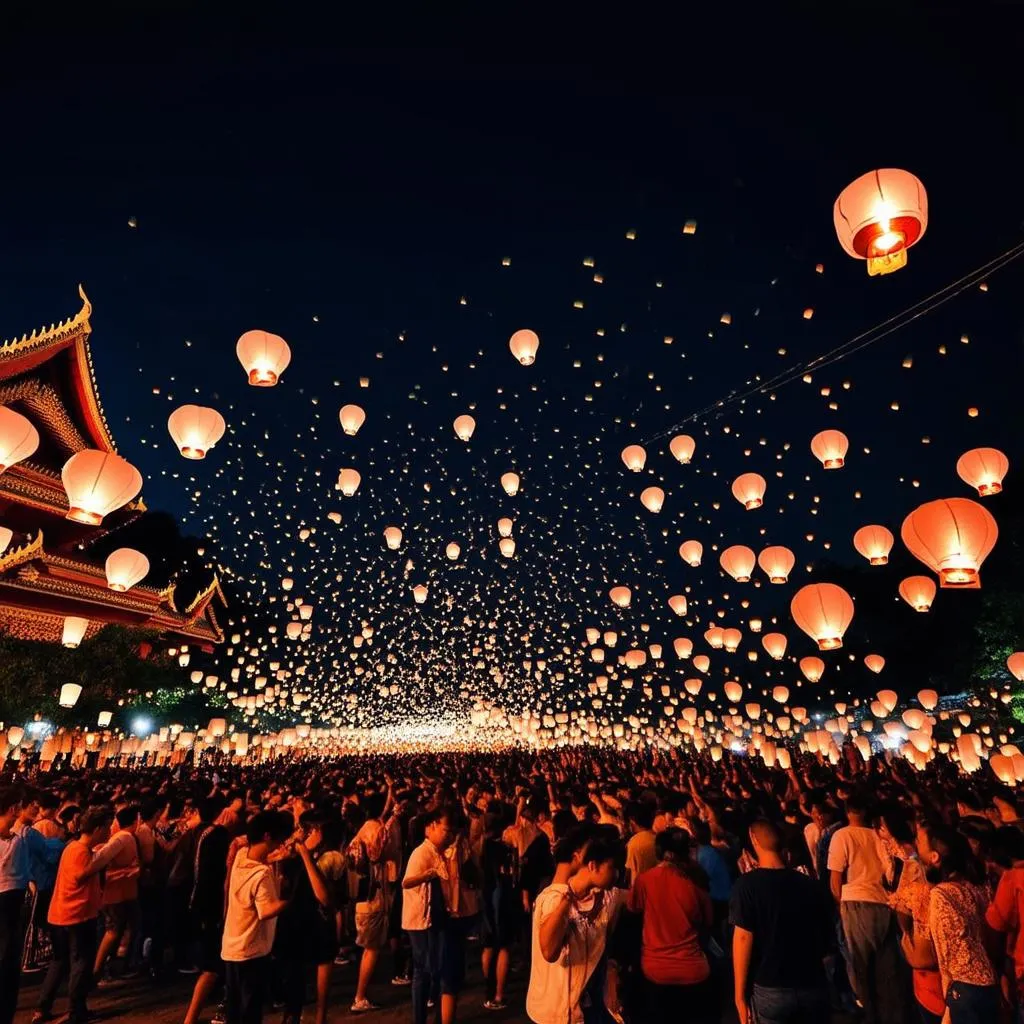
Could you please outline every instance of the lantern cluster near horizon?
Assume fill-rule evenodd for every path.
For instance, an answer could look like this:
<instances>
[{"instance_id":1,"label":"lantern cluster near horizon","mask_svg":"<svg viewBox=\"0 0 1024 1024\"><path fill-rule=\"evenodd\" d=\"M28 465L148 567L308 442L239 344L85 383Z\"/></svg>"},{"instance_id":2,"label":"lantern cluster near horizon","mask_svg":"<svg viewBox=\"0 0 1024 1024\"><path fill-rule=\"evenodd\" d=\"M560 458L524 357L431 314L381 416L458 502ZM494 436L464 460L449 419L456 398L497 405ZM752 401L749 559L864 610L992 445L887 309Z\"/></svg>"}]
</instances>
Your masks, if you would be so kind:
<instances>
[{"instance_id":1,"label":"lantern cluster near horizon","mask_svg":"<svg viewBox=\"0 0 1024 1024\"><path fill-rule=\"evenodd\" d=\"M352 562L336 561L344 549L332 540L329 558L317 549L323 525L280 502L262 509L289 540L279 562L259 528L235 552L251 562L241 574L273 618L279 600L288 617L263 628L240 620L226 649L229 678L192 668L191 682L223 691L247 723L274 709L304 720L282 743L244 740L243 750L334 743L343 732L391 723L390 742L401 742L403 718L468 710L472 727L526 742L689 743L716 752L741 745L778 764L789 759L784 744L793 738L835 758L840 735L851 734L866 757L876 723L919 766L938 752L951 754L970 770L994 748L991 734L967 731L971 716L962 713L954 745L931 740L938 696L926 688L913 699L886 688L856 718L843 700L822 728L790 700L795 688L817 686L841 670L839 661L792 654L792 623L820 652L838 652L855 614L855 596L826 578L796 586L798 552L774 542L720 544L711 517L730 496L750 517L749 541L765 537L769 503L775 500L767 462L727 479L703 466L709 454L691 433L669 431L652 446L675 462L675 475L639 489L637 518L646 532L702 471L703 510L684 528L676 566L628 561L641 578L617 580L597 594L577 595L573 576L556 572L561 554L552 529L546 559L522 543L539 546L542 516L496 514L483 528L467 520L459 536L442 536L397 494L410 464L391 464L384 492L368 495L362 470L342 464L332 489L304 470L297 482L316 487L317 515L341 530L345 498L379 519L373 529L387 551L404 553L397 567L361 552ZM929 573L894 581L893 591L916 612L928 612L938 591L979 588L983 563L997 541L998 526L983 499L1000 492L1009 460L994 447L965 450L951 468L976 496L935 497L902 510L899 539ZM876 276L900 270L927 227L927 198L922 182L906 171L887 169L863 175L842 191L833 209L840 246ZM71 520L93 526L140 494L143 477L124 458L87 449L70 457L62 472ZM734 593L705 593L689 583L658 587L704 565L710 550L729 587L791 587L788 623L771 614L776 629L762 634L764 618L749 617L745 630L722 621ZM166 427L182 458L202 461L225 436L228 424L217 409L186 403L170 413ZM284 338L255 329L240 336L235 351L252 387L275 388L292 360ZM620 619L600 627L581 621L542 622L544 608L524 609L503 569L535 556L538 593L555 608L573 602L590 621L605 619L609 604ZM598 558L605 579L619 538L601 538L600 506L590 493L575 511L587 571ZM30 457L40 442L32 423L12 409L0 406L0 471ZM489 474L508 500L540 481L528 457L514 462L494 472L486 458L472 473L476 486L486 488ZM850 437L828 427L808 434L806 445L822 471L849 473ZM871 566L886 566L896 538L888 526L866 521L847 542ZM144 581L150 565L142 553L121 547L106 559L108 586L123 592ZM753 681L722 657L745 648L748 662L792 660L801 674L785 683ZM624 618L639 594L651 619L658 603L697 634L649 642L650 622ZM313 632L313 601L295 595L295 536L311 559L300 589L320 590L333 628L319 643ZM619 452L626 474L651 475L652 443L636 439ZM510 353L523 368L534 365L541 344L537 332L521 328L508 339ZM363 590L362 607L335 607L328 586L354 574ZM451 421L450 436L470 447L478 426L475 401ZM343 437L356 438L368 417L362 405L348 402L337 413ZM1024 758L1003 739L992 770L1024 777ZM87 633L88 620L68 617L63 642L76 647ZM860 661L874 675L885 672L885 655L868 650ZM1007 662L1013 677L1024 681L1024 651ZM609 460L616 454L599 435L603 450L582 457ZM219 742L226 735L217 718L204 732ZM171 652L184 669L192 657L185 646ZM0 555L11 541L11 532L0 526ZM178 728L172 746L195 734ZM282 596L265 582L276 571ZM487 561L492 541L500 559ZM433 602L443 622L427 614ZM391 626L396 635L378 646ZM682 234L697 233L691 220Z\"/></svg>"}]
</instances>

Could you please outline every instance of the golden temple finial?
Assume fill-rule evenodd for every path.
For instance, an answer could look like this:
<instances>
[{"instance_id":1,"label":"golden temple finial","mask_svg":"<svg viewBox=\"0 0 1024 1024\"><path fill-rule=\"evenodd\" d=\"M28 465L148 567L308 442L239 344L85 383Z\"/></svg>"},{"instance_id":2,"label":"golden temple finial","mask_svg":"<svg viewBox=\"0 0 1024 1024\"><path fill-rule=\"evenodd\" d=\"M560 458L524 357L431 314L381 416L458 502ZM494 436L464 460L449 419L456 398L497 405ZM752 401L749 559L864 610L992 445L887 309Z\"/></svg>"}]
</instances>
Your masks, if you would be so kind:
<instances>
[{"instance_id":1,"label":"golden temple finial","mask_svg":"<svg viewBox=\"0 0 1024 1024\"><path fill-rule=\"evenodd\" d=\"M38 534L15 548L9 549L0 557L0 572L3 572L27 562L42 552L43 548L43 531L39 530Z\"/></svg>"}]
</instances>

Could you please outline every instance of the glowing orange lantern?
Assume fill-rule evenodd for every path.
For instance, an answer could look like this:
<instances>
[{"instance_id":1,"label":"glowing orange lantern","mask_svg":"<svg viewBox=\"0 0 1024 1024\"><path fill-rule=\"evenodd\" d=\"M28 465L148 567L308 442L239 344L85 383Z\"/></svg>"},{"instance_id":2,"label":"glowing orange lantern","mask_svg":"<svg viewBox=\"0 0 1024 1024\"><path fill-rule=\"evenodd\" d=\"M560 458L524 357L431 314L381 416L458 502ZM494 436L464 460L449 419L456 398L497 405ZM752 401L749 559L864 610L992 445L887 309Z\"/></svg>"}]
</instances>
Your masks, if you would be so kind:
<instances>
[{"instance_id":1,"label":"glowing orange lantern","mask_svg":"<svg viewBox=\"0 0 1024 1024\"><path fill-rule=\"evenodd\" d=\"M150 568L149 560L142 552L125 547L114 550L107 558L105 564L105 570L109 588L116 592L125 592L143 580L148 573Z\"/></svg>"},{"instance_id":2,"label":"glowing orange lantern","mask_svg":"<svg viewBox=\"0 0 1024 1024\"><path fill-rule=\"evenodd\" d=\"M773 688L772 696L775 701L780 704L784 704L788 701L789 695L789 691L787 687L782 685L779 685Z\"/></svg>"},{"instance_id":3,"label":"glowing orange lantern","mask_svg":"<svg viewBox=\"0 0 1024 1024\"><path fill-rule=\"evenodd\" d=\"M731 703L736 703L741 699L743 691L741 685L735 681L729 681L724 686L724 694Z\"/></svg>"},{"instance_id":4,"label":"glowing orange lantern","mask_svg":"<svg viewBox=\"0 0 1024 1024\"><path fill-rule=\"evenodd\" d=\"M818 648L825 651L842 647L842 638L853 617L854 611L853 601L843 588L831 583L821 583L805 585L794 595L790 606L791 614L798 627L818 643Z\"/></svg>"},{"instance_id":5,"label":"glowing orange lantern","mask_svg":"<svg viewBox=\"0 0 1024 1024\"><path fill-rule=\"evenodd\" d=\"M904 579L899 586L900 596L918 612L927 612L930 608L936 593L936 584L930 577L922 576L912 576Z\"/></svg>"},{"instance_id":6,"label":"glowing orange lantern","mask_svg":"<svg viewBox=\"0 0 1024 1024\"><path fill-rule=\"evenodd\" d=\"M812 438L810 446L812 452L821 462L825 469L837 469L843 466L849 443L847 436L839 430L829 429L818 433Z\"/></svg>"},{"instance_id":7,"label":"glowing orange lantern","mask_svg":"<svg viewBox=\"0 0 1024 1024\"><path fill-rule=\"evenodd\" d=\"M932 711L937 707L939 698L937 692L933 689L923 689L918 692L917 697L918 701L926 711Z\"/></svg>"},{"instance_id":8,"label":"glowing orange lantern","mask_svg":"<svg viewBox=\"0 0 1024 1024\"><path fill-rule=\"evenodd\" d=\"M912 512L903 522L901 536L905 545L913 555L938 574L941 588L979 589L980 585L979 569L998 538L998 525L988 510L976 502L962 498L948 498L925 503Z\"/></svg>"},{"instance_id":9,"label":"glowing orange lantern","mask_svg":"<svg viewBox=\"0 0 1024 1024\"><path fill-rule=\"evenodd\" d=\"M136 468L116 454L90 449L77 452L67 461L62 470L62 479L69 502L68 519L90 525L99 525L107 514L129 502L137 496L142 486L142 477Z\"/></svg>"},{"instance_id":10,"label":"glowing orange lantern","mask_svg":"<svg viewBox=\"0 0 1024 1024\"><path fill-rule=\"evenodd\" d=\"M276 385L281 375L290 363L291 355L290 348L282 337L263 331L254 330L245 333L240 337L236 346L236 355L248 374L249 384L253 386L268 387Z\"/></svg>"},{"instance_id":11,"label":"glowing orange lantern","mask_svg":"<svg viewBox=\"0 0 1024 1024\"><path fill-rule=\"evenodd\" d=\"M742 634L740 630L736 628L728 628L723 631L722 639L725 650L729 652L734 652L737 650L742 638Z\"/></svg>"},{"instance_id":12,"label":"glowing orange lantern","mask_svg":"<svg viewBox=\"0 0 1024 1024\"><path fill-rule=\"evenodd\" d=\"M499 550L504 557L512 557L514 554L516 546L516 542L513 538L508 537L499 539Z\"/></svg>"},{"instance_id":13,"label":"glowing orange lantern","mask_svg":"<svg viewBox=\"0 0 1024 1024\"><path fill-rule=\"evenodd\" d=\"M460 545L454 542L450 542L446 548L446 555L449 560L455 561L459 558L461 551Z\"/></svg>"},{"instance_id":14,"label":"glowing orange lantern","mask_svg":"<svg viewBox=\"0 0 1024 1024\"><path fill-rule=\"evenodd\" d=\"M507 538L511 537L513 526L513 521L507 517L503 517L498 520L497 525L499 536L503 538Z\"/></svg>"},{"instance_id":15,"label":"glowing orange lantern","mask_svg":"<svg viewBox=\"0 0 1024 1024\"><path fill-rule=\"evenodd\" d=\"M684 687L691 696L697 696L701 691L703 682L700 678L685 679Z\"/></svg>"},{"instance_id":16,"label":"glowing orange lantern","mask_svg":"<svg viewBox=\"0 0 1024 1024\"><path fill-rule=\"evenodd\" d=\"M89 623L88 619L78 616L65 616L62 633L62 645L67 648L73 649L78 647L83 639L88 628Z\"/></svg>"},{"instance_id":17,"label":"glowing orange lantern","mask_svg":"<svg viewBox=\"0 0 1024 1024\"><path fill-rule=\"evenodd\" d=\"M753 550L743 545L733 545L723 551L720 556L720 564L723 570L738 582L746 582L750 580L756 560Z\"/></svg>"},{"instance_id":18,"label":"glowing orange lantern","mask_svg":"<svg viewBox=\"0 0 1024 1024\"><path fill-rule=\"evenodd\" d=\"M454 430L459 439L465 442L469 441L474 433L476 424L474 418L468 414L464 414L459 416L454 420L453 425Z\"/></svg>"},{"instance_id":19,"label":"glowing orange lantern","mask_svg":"<svg viewBox=\"0 0 1024 1024\"><path fill-rule=\"evenodd\" d=\"M887 713L891 714L898 702L898 696L896 692L891 690L881 690L876 695L879 702L885 709Z\"/></svg>"},{"instance_id":20,"label":"glowing orange lantern","mask_svg":"<svg viewBox=\"0 0 1024 1024\"><path fill-rule=\"evenodd\" d=\"M27 418L6 406L0 405L0 474L8 468L30 457L38 449L39 437L37 430Z\"/></svg>"},{"instance_id":21,"label":"glowing orange lantern","mask_svg":"<svg viewBox=\"0 0 1024 1024\"><path fill-rule=\"evenodd\" d=\"M385 527L383 533L387 546L391 550L396 550L401 546L403 534L400 528L393 526Z\"/></svg>"},{"instance_id":22,"label":"glowing orange lantern","mask_svg":"<svg viewBox=\"0 0 1024 1024\"><path fill-rule=\"evenodd\" d=\"M624 448L621 454L622 461L628 469L634 472L640 472L644 469L646 462L646 451L642 446L633 444Z\"/></svg>"},{"instance_id":23,"label":"glowing orange lantern","mask_svg":"<svg viewBox=\"0 0 1024 1024\"><path fill-rule=\"evenodd\" d=\"M806 679L812 683L817 683L822 677L826 666L823 660L814 656L811 656L800 659L799 666Z\"/></svg>"},{"instance_id":24,"label":"glowing orange lantern","mask_svg":"<svg viewBox=\"0 0 1024 1024\"><path fill-rule=\"evenodd\" d=\"M834 224L842 248L852 257L867 260L868 275L892 273L906 265L908 249L919 241L926 229L928 217L927 195L923 185L916 176L905 170L888 168L869 172L854 180L841 192L834 205Z\"/></svg>"},{"instance_id":25,"label":"glowing orange lantern","mask_svg":"<svg viewBox=\"0 0 1024 1024\"><path fill-rule=\"evenodd\" d=\"M413 593L414 599L417 604L422 604L426 601L428 590L427 586L423 584L420 584L413 587Z\"/></svg>"},{"instance_id":26,"label":"glowing orange lantern","mask_svg":"<svg viewBox=\"0 0 1024 1024\"><path fill-rule=\"evenodd\" d=\"M700 567L703 550L703 546L701 542L696 540L687 540L680 545L679 552L679 556L692 567Z\"/></svg>"},{"instance_id":27,"label":"glowing orange lantern","mask_svg":"<svg viewBox=\"0 0 1024 1024\"><path fill-rule=\"evenodd\" d=\"M884 667L885 661L884 657L877 654L870 654L864 657L864 662L867 668L874 673L880 673Z\"/></svg>"},{"instance_id":28,"label":"glowing orange lantern","mask_svg":"<svg viewBox=\"0 0 1024 1024\"><path fill-rule=\"evenodd\" d=\"M663 506L665 496L664 492L661 488L652 486L644 489L640 496L641 502L650 512L655 513L660 512Z\"/></svg>"},{"instance_id":29,"label":"glowing orange lantern","mask_svg":"<svg viewBox=\"0 0 1024 1024\"><path fill-rule=\"evenodd\" d=\"M609 597L614 604L621 608L628 608L631 601L631 592L630 588L623 586L615 586L609 592Z\"/></svg>"},{"instance_id":30,"label":"glowing orange lantern","mask_svg":"<svg viewBox=\"0 0 1024 1024\"><path fill-rule=\"evenodd\" d=\"M341 425L345 434L352 436L356 435L366 419L366 413L360 406L353 404L346 404L340 409L339 416Z\"/></svg>"},{"instance_id":31,"label":"glowing orange lantern","mask_svg":"<svg viewBox=\"0 0 1024 1024\"><path fill-rule=\"evenodd\" d=\"M539 336L531 330L522 329L515 332L510 338L509 347L514 357L519 361L521 365L528 366L534 364L539 345Z\"/></svg>"},{"instance_id":32,"label":"glowing orange lantern","mask_svg":"<svg viewBox=\"0 0 1024 1024\"><path fill-rule=\"evenodd\" d=\"M744 473L737 477L732 485L732 492L735 498L748 510L752 510L762 506L767 483L763 477L755 473Z\"/></svg>"},{"instance_id":33,"label":"glowing orange lantern","mask_svg":"<svg viewBox=\"0 0 1024 1024\"><path fill-rule=\"evenodd\" d=\"M689 464L695 451L695 441L691 436L683 434L673 437L669 446L671 454L682 464Z\"/></svg>"},{"instance_id":34,"label":"glowing orange lantern","mask_svg":"<svg viewBox=\"0 0 1024 1024\"><path fill-rule=\"evenodd\" d=\"M788 577L795 564L795 555L790 549L784 546L775 545L767 547L761 551L758 557L758 565L768 576L771 584L783 584L788 581Z\"/></svg>"},{"instance_id":35,"label":"glowing orange lantern","mask_svg":"<svg viewBox=\"0 0 1024 1024\"><path fill-rule=\"evenodd\" d=\"M870 565L882 565L887 564L889 554L894 542L893 534L884 526L873 524L862 527L855 532L853 539L854 546L859 553L868 560Z\"/></svg>"},{"instance_id":36,"label":"glowing orange lantern","mask_svg":"<svg viewBox=\"0 0 1024 1024\"><path fill-rule=\"evenodd\" d=\"M724 639L723 640L724 628L717 626L713 626L704 632L704 640L714 649L720 649L723 647Z\"/></svg>"},{"instance_id":37,"label":"glowing orange lantern","mask_svg":"<svg viewBox=\"0 0 1024 1024\"><path fill-rule=\"evenodd\" d=\"M674 613L681 617L686 615L687 611L687 600L685 596L681 595L673 595L668 600L669 606Z\"/></svg>"},{"instance_id":38,"label":"glowing orange lantern","mask_svg":"<svg viewBox=\"0 0 1024 1024\"><path fill-rule=\"evenodd\" d=\"M1011 674L1019 681L1024 682L1024 652L1019 651L1011 654L1007 660L1007 667Z\"/></svg>"},{"instance_id":39,"label":"glowing orange lantern","mask_svg":"<svg viewBox=\"0 0 1024 1024\"><path fill-rule=\"evenodd\" d=\"M344 496L349 497L354 496L358 489L361 481L361 474L353 468L345 468L340 471L337 486Z\"/></svg>"},{"instance_id":40,"label":"glowing orange lantern","mask_svg":"<svg viewBox=\"0 0 1024 1024\"><path fill-rule=\"evenodd\" d=\"M762 639L762 644L769 656L776 660L780 660L784 657L787 645L787 639L785 635L777 632L773 632L764 635Z\"/></svg>"},{"instance_id":41,"label":"glowing orange lantern","mask_svg":"<svg viewBox=\"0 0 1024 1024\"><path fill-rule=\"evenodd\" d=\"M183 457L194 460L202 460L223 436L226 428L224 417L215 409L194 405L184 405L175 410L168 418L168 431Z\"/></svg>"},{"instance_id":42,"label":"glowing orange lantern","mask_svg":"<svg viewBox=\"0 0 1024 1024\"><path fill-rule=\"evenodd\" d=\"M520 477L515 472L507 472L501 476L501 483L506 493L510 496L515 496L518 491L520 483Z\"/></svg>"},{"instance_id":43,"label":"glowing orange lantern","mask_svg":"<svg viewBox=\"0 0 1024 1024\"><path fill-rule=\"evenodd\" d=\"M674 639L673 644L674 650L678 658L683 659L689 658L692 652L693 646L692 641L687 638L680 637Z\"/></svg>"},{"instance_id":44,"label":"glowing orange lantern","mask_svg":"<svg viewBox=\"0 0 1024 1024\"><path fill-rule=\"evenodd\" d=\"M693 657L692 662L693 665L696 670L702 673L707 673L710 666L710 658L705 655L698 655Z\"/></svg>"},{"instance_id":45,"label":"glowing orange lantern","mask_svg":"<svg viewBox=\"0 0 1024 1024\"><path fill-rule=\"evenodd\" d=\"M958 459L956 467L958 475L967 483L976 488L980 496L987 496L998 493L1002 490L1002 481L1009 469L1009 462L1005 454L995 448L978 448L967 451Z\"/></svg>"}]
</instances>

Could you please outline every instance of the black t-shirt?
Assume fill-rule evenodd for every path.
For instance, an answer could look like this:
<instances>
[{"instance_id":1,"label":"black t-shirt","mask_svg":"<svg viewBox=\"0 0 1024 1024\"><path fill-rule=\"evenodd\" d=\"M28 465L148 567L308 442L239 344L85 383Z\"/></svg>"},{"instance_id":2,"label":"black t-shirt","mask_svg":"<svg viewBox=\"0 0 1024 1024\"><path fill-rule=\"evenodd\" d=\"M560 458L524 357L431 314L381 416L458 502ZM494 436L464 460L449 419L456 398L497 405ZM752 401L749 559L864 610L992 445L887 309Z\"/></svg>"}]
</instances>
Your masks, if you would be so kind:
<instances>
[{"instance_id":1,"label":"black t-shirt","mask_svg":"<svg viewBox=\"0 0 1024 1024\"><path fill-rule=\"evenodd\" d=\"M767 987L796 988L816 988L826 984L822 960L832 947L831 910L824 890L809 877L792 869L758 869L741 876L734 885L730 903L730 919L733 924L754 934L751 976L752 983Z\"/></svg>"}]
</instances>

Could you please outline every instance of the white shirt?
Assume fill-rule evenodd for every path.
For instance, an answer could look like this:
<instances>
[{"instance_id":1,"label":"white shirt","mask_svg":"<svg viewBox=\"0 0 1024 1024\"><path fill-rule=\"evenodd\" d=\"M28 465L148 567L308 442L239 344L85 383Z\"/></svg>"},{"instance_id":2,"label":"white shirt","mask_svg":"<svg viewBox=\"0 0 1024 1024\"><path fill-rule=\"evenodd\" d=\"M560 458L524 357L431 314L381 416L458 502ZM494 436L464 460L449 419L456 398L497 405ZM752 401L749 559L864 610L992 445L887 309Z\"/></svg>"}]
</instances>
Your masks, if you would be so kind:
<instances>
[{"instance_id":1,"label":"white shirt","mask_svg":"<svg viewBox=\"0 0 1024 1024\"><path fill-rule=\"evenodd\" d=\"M614 890L604 893L601 909L591 921L586 916L599 896L594 894L571 909L563 948L555 963L546 962L541 951L539 935L542 923L558 909L568 889L567 884L557 883L549 886L537 896L532 923L532 961L526 1004L527 1016L536 1024L578 1024L584 1020L580 1002L583 993L604 952L608 933L622 905L625 890Z\"/></svg>"},{"instance_id":2,"label":"white shirt","mask_svg":"<svg viewBox=\"0 0 1024 1024\"><path fill-rule=\"evenodd\" d=\"M263 919L268 905L279 900L279 891L272 867L248 858L246 849L241 849L237 855L232 866L228 889L228 902L222 942L221 956L223 960L235 962L256 959L270 954L276 931L277 918Z\"/></svg>"},{"instance_id":3,"label":"white shirt","mask_svg":"<svg viewBox=\"0 0 1024 1024\"><path fill-rule=\"evenodd\" d=\"M402 890L402 929L410 931L422 931L430 926L430 882ZM429 840L425 840L410 854L404 877L418 877L433 868L441 879L447 879L447 867L441 854Z\"/></svg>"},{"instance_id":4,"label":"white shirt","mask_svg":"<svg viewBox=\"0 0 1024 1024\"><path fill-rule=\"evenodd\" d=\"M875 830L859 826L846 826L837 830L832 837L829 846L827 868L831 871L846 872L841 892L841 902L858 901L888 904L888 895L882 885L882 878L887 874L889 859Z\"/></svg>"}]
</instances>

